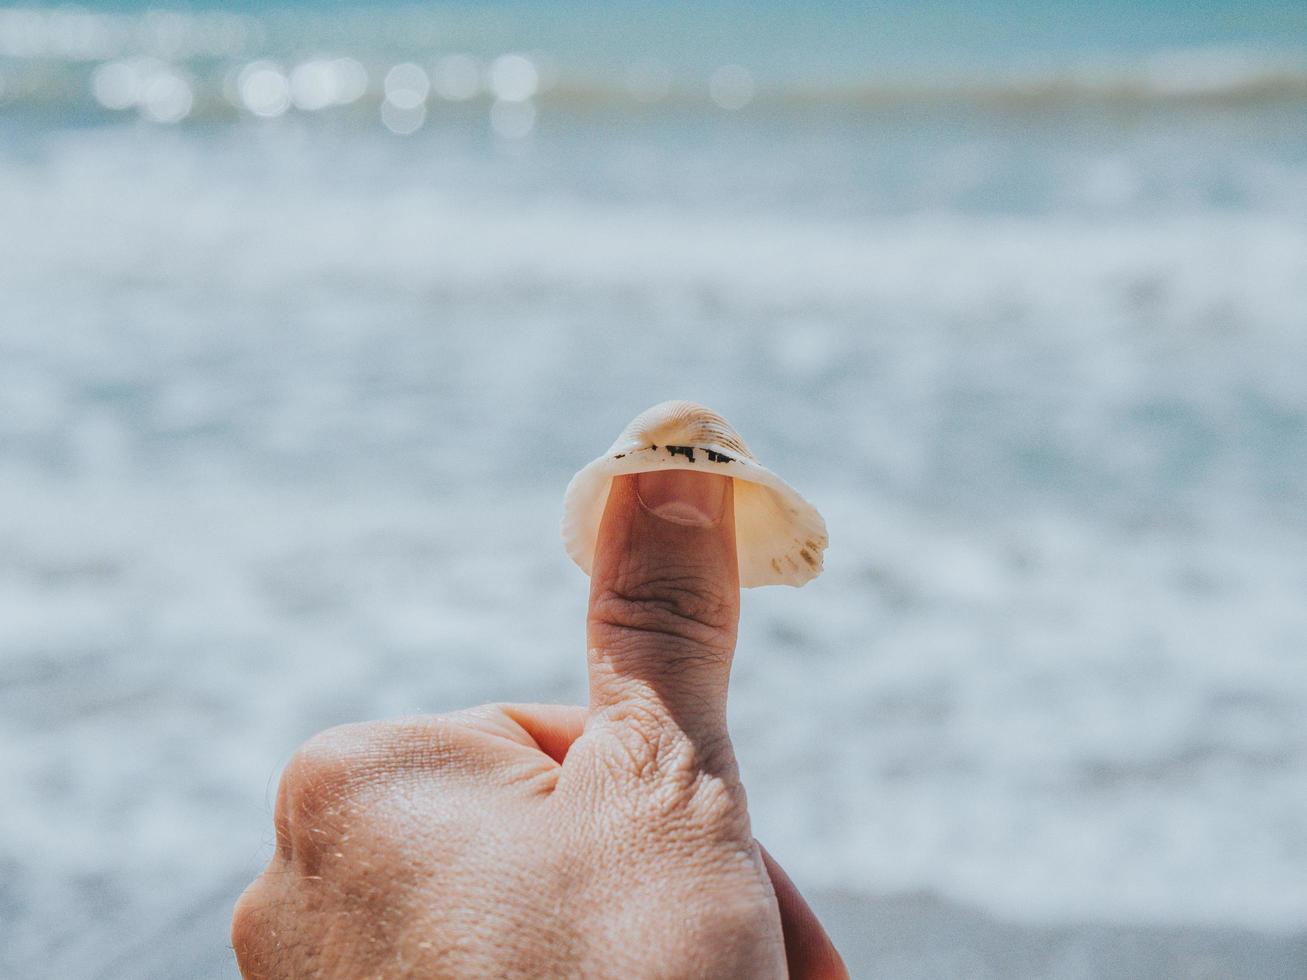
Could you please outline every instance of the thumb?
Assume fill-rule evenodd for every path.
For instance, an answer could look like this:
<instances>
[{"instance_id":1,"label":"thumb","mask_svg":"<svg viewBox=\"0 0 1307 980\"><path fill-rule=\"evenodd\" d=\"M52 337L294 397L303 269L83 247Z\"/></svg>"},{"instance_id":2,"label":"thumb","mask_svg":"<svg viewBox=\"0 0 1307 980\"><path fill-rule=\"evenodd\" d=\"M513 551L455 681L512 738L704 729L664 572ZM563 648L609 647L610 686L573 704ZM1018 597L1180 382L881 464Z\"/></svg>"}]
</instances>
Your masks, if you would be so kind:
<instances>
[{"instance_id":1,"label":"thumb","mask_svg":"<svg viewBox=\"0 0 1307 980\"><path fill-rule=\"evenodd\" d=\"M626 716L684 732L698 746L728 745L725 723L726 694L739 614L739 580L736 554L732 480L722 476L674 468L614 478L599 530L593 567L588 622L590 703L592 712L618 719Z\"/></svg>"}]
</instances>

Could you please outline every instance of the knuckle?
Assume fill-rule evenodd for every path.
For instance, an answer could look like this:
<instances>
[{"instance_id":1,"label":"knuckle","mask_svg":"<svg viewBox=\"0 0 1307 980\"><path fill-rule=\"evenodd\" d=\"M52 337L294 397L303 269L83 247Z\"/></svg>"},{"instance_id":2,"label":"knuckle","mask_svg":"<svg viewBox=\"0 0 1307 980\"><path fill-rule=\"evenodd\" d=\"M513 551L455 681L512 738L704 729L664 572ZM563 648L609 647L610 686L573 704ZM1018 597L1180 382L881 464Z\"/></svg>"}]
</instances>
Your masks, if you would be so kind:
<instances>
[{"instance_id":1,"label":"knuckle","mask_svg":"<svg viewBox=\"0 0 1307 980\"><path fill-rule=\"evenodd\" d=\"M466 730L456 716L437 715L404 718L379 726L376 734L383 751L383 758L378 760L389 773L396 774L415 771L431 771L449 766L466 751Z\"/></svg>"},{"instance_id":2,"label":"knuckle","mask_svg":"<svg viewBox=\"0 0 1307 980\"><path fill-rule=\"evenodd\" d=\"M322 811L335 805L347 792L372 750L371 737L361 726L342 726L315 735L302 745L289 760L283 772L279 797L286 809L285 816L289 819L304 817L312 818Z\"/></svg>"},{"instance_id":3,"label":"knuckle","mask_svg":"<svg viewBox=\"0 0 1307 980\"><path fill-rule=\"evenodd\" d=\"M725 775L700 772L695 780L686 790L686 809L694 815L697 826L709 836L716 838L737 839L750 837L747 802L742 783L733 775Z\"/></svg>"},{"instance_id":4,"label":"knuckle","mask_svg":"<svg viewBox=\"0 0 1307 980\"><path fill-rule=\"evenodd\" d=\"M637 702L625 702L612 709L608 715L611 726L612 766L620 773L643 783L653 783L691 769L695 765L693 747L684 733L668 726L662 718Z\"/></svg>"},{"instance_id":5,"label":"knuckle","mask_svg":"<svg viewBox=\"0 0 1307 980\"><path fill-rule=\"evenodd\" d=\"M608 766L623 778L619 784L635 790L622 792L637 820L669 827L689 828L696 834L734 838L747 829L747 803L729 743L693 738L641 706L628 704L613 711Z\"/></svg>"},{"instance_id":6,"label":"knuckle","mask_svg":"<svg viewBox=\"0 0 1307 980\"><path fill-rule=\"evenodd\" d=\"M269 905L265 877L261 876L252 883L238 899L233 912L230 941L243 977L251 978L263 976L268 955L267 942L271 929Z\"/></svg>"},{"instance_id":7,"label":"knuckle","mask_svg":"<svg viewBox=\"0 0 1307 980\"><path fill-rule=\"evenodd\" d=\"M436 716L338 726L313 736L297 750L285 767L279 788L274 822L279 850L312 872L317 868L322 852L345 838L353 828L371 814L379 816L384 808L366 804L364 797L373 803L414 774L427 774L444 769L460 757L462 750L459 725L448 719Z\"/></svg>"},{"instance_id":8,"label":"knuckle","mask_svg":"<svg viewBox=\"0 0 1307 980\"><path fill-rule=\"evenodd\" d=\"M290 855L311 870L315 868L322 849L343 835L354 808L354 801L359 789L367 784L380 765L384 765L385 743L379 725L359 724L333 728L312 737L297 750L284 768L278 793L274 822L279 850Z\"/></svg>"},{"instance_id":9,"label":"knuckle","mask_svg":"<svg viewBox=\"0 0 1307 980\"><path fill-rule=\"evenodd\" d=\"M719 584L693 573L678 574L674 570L655 576L619 576L615 585L606 588L592 600L591 621L596 625L617 630L659 634L711 648L730 649L735 622L734 605Z\"/></svg>"}]
</instances>

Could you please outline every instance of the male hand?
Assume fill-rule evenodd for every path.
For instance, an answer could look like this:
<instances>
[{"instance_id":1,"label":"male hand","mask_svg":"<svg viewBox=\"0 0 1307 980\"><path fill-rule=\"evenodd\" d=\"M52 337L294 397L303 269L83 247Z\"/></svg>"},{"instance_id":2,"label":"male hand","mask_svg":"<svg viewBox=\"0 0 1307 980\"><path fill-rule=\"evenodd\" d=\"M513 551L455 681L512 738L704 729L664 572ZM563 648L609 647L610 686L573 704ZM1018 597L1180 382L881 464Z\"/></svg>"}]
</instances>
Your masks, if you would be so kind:
<instances>
[{"instance_id":1,"label":"male hand","mask_svg":"<svg viewBox=\"0 0 1307 980\"><path fill-rule=\"evenodd\" d=\"M604 514L592 577L588 630L590 707L495 705L435 717L335 728L310 740L286 766L275 807L276 855L237 903L232 942L246 978L559 977L776 978L844 978L848 973L815 917L789 880L752 838L747 807L725 722L727 686L740 607L730 479L679 470L616 479Z\"/></svg>"}]
</instances>

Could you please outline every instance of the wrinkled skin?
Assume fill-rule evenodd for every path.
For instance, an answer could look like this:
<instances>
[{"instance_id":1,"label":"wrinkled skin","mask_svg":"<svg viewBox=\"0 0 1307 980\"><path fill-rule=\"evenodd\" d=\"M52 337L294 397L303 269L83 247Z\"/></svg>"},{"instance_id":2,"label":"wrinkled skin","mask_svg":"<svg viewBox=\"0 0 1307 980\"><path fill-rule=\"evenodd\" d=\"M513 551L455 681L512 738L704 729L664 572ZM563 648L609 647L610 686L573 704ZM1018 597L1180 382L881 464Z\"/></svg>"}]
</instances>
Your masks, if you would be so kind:
<instances>
[{"instance_id":1,"label":"wrinkled skin","mask_svg":"<svg viewBox=\"0 0 1307 980\"><path fill-rule=\"evenodd\" d=\"M233 923L233 945L246 978L557 977L839 978L848 976L822 928L788 878L752 838L746 802L725 724L726 693L739 609L730 482L719 476L666 472L616 480L604 515L593 575L588 629L590 706L491 705L448 715L341 727L312 738L286 766L275 807L276 853L269 867L240 897Z\"/></svg>"}]
</instances>

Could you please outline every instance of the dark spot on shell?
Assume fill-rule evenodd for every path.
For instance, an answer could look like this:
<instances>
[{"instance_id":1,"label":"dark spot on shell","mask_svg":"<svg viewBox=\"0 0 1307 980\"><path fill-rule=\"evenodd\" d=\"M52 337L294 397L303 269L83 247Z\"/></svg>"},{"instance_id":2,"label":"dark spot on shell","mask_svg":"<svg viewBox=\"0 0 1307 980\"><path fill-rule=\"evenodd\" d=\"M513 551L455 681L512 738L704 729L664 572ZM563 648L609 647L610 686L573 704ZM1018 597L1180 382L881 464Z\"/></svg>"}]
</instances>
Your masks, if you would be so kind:
<instances>
[{"instance_id":1,"label":"dark spot on shell","mask_svg":"<svg viewBox=\"0 0 1307 980\"><path fill-rule=\"evenodd\" d=\"M817 543L811 540L805 541L806 547L814 551L819 550L819 547Z\"/></svg>"},{"instance_id":2,"label":"dark spot on shell","mask_svg":"<svg viewBox=\"0 0 1307 980\"><path fill-rule=\"evenodd\" d=\"M666 447L670 456L683 455L691 463L695 463L694 451L694 447L688 446L669 446Z\"/></svg>"},{"instance_id":3,"label":"dark spot on shell","mask_svg":"<svg viewBox=\"0 0 1307 980\"><path fill-rule=\"evenodd\" d=\"M707 448L705 451L710 461L715 462L724 462L728 463L734 461L734 457L723 454Z\"/></svg>"},{"instance_id":4,"label":"dark spot on shell","mask_svg":"<svg viewBox=\"0 0 1307 980\"><path fill-rule=\"evenodd\" d=\"M816 561L812 554L805 548L800 550L800 556L807 562L809 566L814 567L816 566Z\"/></svg>"},{"instance_id":5,"label":"dark spot on shell","mask_svg":"<svg viewBox=\"0 0 1307 980\"><path fill-rule=\"evenodd\" d=\"M620 459L624 458L626 454L624 453L620 453L615 455L613 458L616 459Z\"/></svg>"},{"instance_id":6,"label":"dark spot on shell","mask_svg":"<svg viewBox=\"0 0 1307 980\"><path fill-rule=\"evenodd\" d=\"M779 560L773 557L770 562L771 566L775 572L779 574L781 571Z\"/></svg>"}]
</instances>

